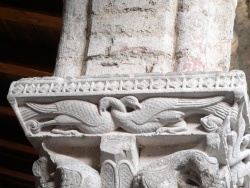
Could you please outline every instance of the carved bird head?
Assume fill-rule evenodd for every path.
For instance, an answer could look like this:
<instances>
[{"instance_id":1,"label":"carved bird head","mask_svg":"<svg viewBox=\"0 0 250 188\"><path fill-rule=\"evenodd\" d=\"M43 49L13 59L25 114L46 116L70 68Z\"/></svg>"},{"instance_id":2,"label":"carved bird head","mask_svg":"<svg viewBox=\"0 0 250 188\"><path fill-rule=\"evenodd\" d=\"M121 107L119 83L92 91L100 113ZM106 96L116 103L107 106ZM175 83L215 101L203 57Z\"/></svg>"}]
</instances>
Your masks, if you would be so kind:
<instances>
[{"instance_id":1,"label":"carved bird head","mask_svg":"<svg viewBox=\"0 0 250 188\"><path fill-rule=\"evenodd\" d=\"M204 117L200 119L200 121L204 129L209 132L214 132L218 130L218 128L222 127L223 123L223 120L221 118L217 117L212 114L209 115Z\"/></svg>"},{"instance_id":2,"label":"carved bird head","mask_svg":"<svg viewBox=\"0 0 250 188\"><path fill-rule=\"evenodd\" d=\"M137 98L132 96L127 96L120 99L120 100L113 97L103 97L99 102L99 114L101 115L111 106L112 108L121 112L127 112L126 107L129 107L135 109L141 109L141 106Z\"/></svg>"},{"instance_id":3,"label":"carved bird head","mask_svg":"<svg viewBox=\"0 0 250 188\"><path fill-rule=\"evenodd\" d=\"M128 96L124 97L120 99L123 104L127 107L133 108L133 109L137 110L142 108L142 107L137 98L133 96Z\"/></svg>"},{"instance_id":4,"label":"carved bird head","mask_svg":"<svg viewBox=\"0 0 250 188\"><path fill-rule=\"evenodd\" d=\"M106 113L107 108L110 107L111 103L110 105L110 97L106 97L102 98L99 102L99 114L102 115L105 111Z\"/></svg>"}]
</instances>

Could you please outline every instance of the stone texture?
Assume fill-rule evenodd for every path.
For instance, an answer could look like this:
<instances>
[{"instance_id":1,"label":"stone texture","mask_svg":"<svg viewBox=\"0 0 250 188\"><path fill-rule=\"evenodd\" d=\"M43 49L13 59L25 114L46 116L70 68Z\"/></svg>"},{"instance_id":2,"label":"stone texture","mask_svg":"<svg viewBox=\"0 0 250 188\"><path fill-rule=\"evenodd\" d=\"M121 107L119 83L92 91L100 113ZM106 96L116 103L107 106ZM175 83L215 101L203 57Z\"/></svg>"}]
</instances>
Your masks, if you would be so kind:
<instances>
[{"instance_id":1,"label":"stone texture","mask_svg":"<svg viewBox=\"0 0 250 188\"><path fill-rule=\"evenodd\" d=\"M121 83L114 87L122 89L120 94L118 89L108 90L110 77L99 77L103 83L96 78L62 79L54 78L24 79L12 84L8 98L17 115L28 138L39 151L41 155L40 159L34 163L33 171L36 178L37 187L44 185L58 187L98 187L126 188L133 187L170 187L195 185L199 187L227 187L231 184L240 187L248 184L249 172L248 168L249 164L250 148L248 100L244 73L240 71L234 71L227 73L172 75L157 75L150 77L146 74L134 78L128 77L113 77L112 82ZM79 90L83 84L92 86L90 90ZM57 87L60 82L63 87ZM108 125L111 129L105 129ZM34 131L38 127L39 132Z\"/></svg>"},{"instance_id":2,"label":"stone texture","mask_svg":"<svg viewBox=\"0 0 250 188\"><path fill-rule=\"evenodd\" d=\"M249 77L250 53L249 54L250 46L250 27L249 8L249 2L245 0L238 0L238 6L236 11L235 28L238 46L237 46L235 58L236 59L233 67L232 68L244 70L245 74L246 73L248 84L250 83Z\"/></svg>"},{"instance_id":3,"label":"stone texture","mask_svg":"<svg viewBox=\"0 0 250 188\"><path fill-rule=\"evenodd\" d=\"M8 99L16 114L27 137L39 152L40 158L32 165L37 187L94 188L118 188L143 187L147 188L202 187L226 188L231 187L249 187L249 167L250 163L249 104L245 74L241 71L226 72L229 68L233 21L236 1L232 0L183 0L179 1L163 0L156 1L152 0L97 0L93 1L74 0L65 2L63 31L59 48L55 77L21 79L11 84ZM236 57L237 39L235 34L235 43L231 46ZM181 73L161 74L176 71ZM201 73L210 71L225 71L219 72ZM191 71L199 73L182 73Z\"/></svg>"},{"instance_id":4,"label":"stone texture","mask_svg":"<svg viewBox=\"0 0 250 188\"><path fill-rule=\"evenodd\" d=\"M234 0L226 0L222 1L212 0L192 1L188 0L176 1L166 0L154 1L150 0L132 1L134 2L119 0L100 0L92 1L74 0L65 4L63 28L61 40L59 47L55 75L60 77L87 75L124 74L147 73L156 73L200 71L228 71L230 66L231 45L231 41L233 37L233 26L234 14L236 5Z\"/></svg>"},{"instance_id":5,"label":"stone texture","mask_svg":"<svg viewBox=\"0 0 250 188\"><path fill-rule=\"evenodd\" d=\"M181 1L179 4L177 24L177 41L176 45L177 71L181 72L196 71L228 71L230 66L231 40L233 37L234 13L236 5L234 1L230 0L221 1L213 0L212 1L206 0L201 0L192 1L186 0L188 1Z\"/></svg>"},{"instance_id":6,"label":"stone texture","mask_svg":"<svg viewBox=\"0 0 250 188\"><path fill-rule=\"evenodd\" d=\"M115 74L121 74L151 72L155 72L164 73L173 71L174 66L175 36L175 24L177 5L177 1L167 1L169 0L153 1L146 0L140 1L125 1L120 0L116 1L106 1L99 0L93 1L92 8L92 16L91 35L89 43L87 67L86 74L88 75Z\"/></svg>"},{"instance_id":7,"label":"stone texture","mask_svg":"<svg viewBox=\"0 0 250 188\"><path fill-rule=\"evenodd\" d=\"M101 142L100 148L101 150L101 154L100 159L102 166L100 175L102 180L102 187L128 188L130 188L134 177L139 165L139 156L138 149L136 141L136 137L132 136L117 136L113 135L111 136L103 136ZM110 185L111 182L114 182L114 184ZM111 178L114 181L110 181Z\"/></svg>"},{"instance_id":8,"label":"stone texture","mask_svg":"<svg viewBox=\"0 0 250 188\"><path fill-rule=\"evenodd\" d=\"M88 22L88 0L72 0L70 1L65 1L64 8L63 21L62 32L59 45L54 74L56 76L62 77L77 76L81 75L84 68L84 64L85 54L87 43L87 27L89 27Z\"/></svg>"},{"instance_id":9,"label":"stone texture","mask_svg":"<svg viewBox=\"0 0 250 188\"><path fill-rule=\"evenodd\" d=\"M137 148L136 139L134 136L103 136L102 138L100 147L101 151L101 163L105 162L107 160L111 160L116 163L119 163L119 161L126 160L130 162L135 170L137 170L139 165L138 146Z\"/></svg>"},{"instance_id":10,"label":"stone texture","mask_svg":"<svg viewBox=\"0 0 250 188\"><path fill-rule=\"evenodd\" d=\"M44 185L58 187L98 187L126 188L133 187L170 187L195 185L199 187L229 187L230 184L241 187L249 183L249 163L250 149L248 99L244 72L238 71L233 71L229 73L161 75L148 76L147 74L134 77L109 77L81 78L77 79L47 78L23 79L12 84L8 98L16 113L28 138L41 154L41 158L34 164L33 171L36 178L37 187Z\"/></svg>"}]
</instances>

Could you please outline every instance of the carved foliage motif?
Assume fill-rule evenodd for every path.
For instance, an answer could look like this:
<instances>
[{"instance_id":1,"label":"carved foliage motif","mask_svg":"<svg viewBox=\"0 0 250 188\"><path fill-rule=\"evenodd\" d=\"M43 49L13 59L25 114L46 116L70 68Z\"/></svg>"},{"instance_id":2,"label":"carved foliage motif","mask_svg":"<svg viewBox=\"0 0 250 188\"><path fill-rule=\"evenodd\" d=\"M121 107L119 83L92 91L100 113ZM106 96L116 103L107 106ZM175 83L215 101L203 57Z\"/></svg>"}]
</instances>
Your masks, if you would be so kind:
<instances>
[{"instance_id":1,"label":"carved foliage motif","mask_svg":"<svg viewBox=\"0 0 250 188\"><path fill-rule=\"evenodd\" d=\"M245 106L244 102L240 101L234 104L231 112L231 116L228 117L224 123L223 128L220 134L222 142L223 142L224 146L227 150L227 156L228 164L231 170L232 176L232 180L233 184L239 187L247 187L249 184L249 179L250 175L249 171L250 157L250 147L249 142L250 135L246 129L246 122L243 116L243 110Z\"/></svg>"},{"instance_id":2,"label":"carved foliage motif","mask_svg":"<svg viewBox=\"0 0 250 188\"><path fill-rule=\"evenodd\" d=\"M224 187L223 181L218 181L219 173L218 163L216 159L211 157L204 153L197 150L188 150L186 151L181 151L165 157L155 162L154 162L140 170L137 175L134 179L134 187L156 188L161 187L186 187L191 181L199 187Z\"/></svg>"},{"instance_id":3,"label":"carved foliage motif","mask_svg":"<svg viewBox=\"0 0 250 188\"><path fill-rule=\"evenodd\" d=\"M36 187L57 188L91 188L93 187L100 188L101 184L100 177L98 172L83 162L72 157L67 156L59 154L51 154L47 153L46 155L39 158L33 165L33 173L36 178ZM43 143L43 152L47 150Z\"/></svg>"},{"instance_id":4,"label":"carved foliage motif","mask_svg":"<svg viewBox=\"0 0 250 188\"><path fill-rule=\"evenodd\" d=\"M135 174L134 170L132 166L129 161L124 160L120 161L117 165L112 161L110 160L106 160L102 165L101 173L102 187L103 188L129 188L132 186L132 182Z\"/></svg>"}]
</instances>

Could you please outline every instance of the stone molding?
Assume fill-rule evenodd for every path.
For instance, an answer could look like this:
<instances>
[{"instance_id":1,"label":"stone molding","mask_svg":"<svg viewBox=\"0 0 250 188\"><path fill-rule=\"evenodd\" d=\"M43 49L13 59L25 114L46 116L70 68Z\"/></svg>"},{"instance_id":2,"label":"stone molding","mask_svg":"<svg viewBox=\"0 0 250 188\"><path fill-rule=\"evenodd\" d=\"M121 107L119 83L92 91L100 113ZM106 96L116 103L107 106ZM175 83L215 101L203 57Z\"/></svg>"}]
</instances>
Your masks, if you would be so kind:
<instances>
[{"instance_id":1,"label":"stone molding","mask_svg":"<svg viewBox=\"0 0 250 188\"><path fill-rule=\"evenodd\" d=\"M12 83L10 89L8 97L10 101L12 97L16 98L23 97L32 97L37 96L46 97L49 93L50 97L57 96L63 96L68 95L72 96L116 94L139 93L166 93L187 92L194 91L192 92L225 91L241 91L246 89L246 79L243 71L232 71L228 73L213 73L199 74L195 73L185 74L170 74L162 75L156 74L150 75L148 74L144 75L126 76L109 77L111 76L103 77L96 77L64 78L55 77L33 78L26 78Z\"/></svg>"}]
</instances>

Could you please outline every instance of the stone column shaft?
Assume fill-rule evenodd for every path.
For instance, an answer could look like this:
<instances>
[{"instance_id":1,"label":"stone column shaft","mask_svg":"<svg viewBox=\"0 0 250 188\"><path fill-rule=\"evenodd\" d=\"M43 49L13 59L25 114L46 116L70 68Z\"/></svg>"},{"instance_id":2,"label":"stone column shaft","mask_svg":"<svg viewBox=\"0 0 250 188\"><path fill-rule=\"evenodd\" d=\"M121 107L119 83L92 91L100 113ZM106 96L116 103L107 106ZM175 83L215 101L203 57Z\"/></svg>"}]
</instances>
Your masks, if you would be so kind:
<instances>
[{"instance_id":1,"label":"stone column shaft","mask_svg":"<svg viewBox=\"0 0 250 188\"><path fill-rule=\"evenodd\" d=\"M221 1L213 0L181 0L179 3L178 17L177 22L177 35L176 48L177 72L183 72L202 71L206 72L211 71L228 71L230 66L231 41L233 37L233 29L235 13L235 1L231 0L225 0Z\"/></svg>"},{"instance_id":2,"label":"stone column shaft","mask_svg":"<svg viewBox=\"0 0 250 188\"><path fill-rule=\"evenodd\" d=\"M55 76L64 77L76 77L81 75L83 70L84 62L84 57L85 49L87 41L87 34L88 18L87 14L88 10L88 0L65 0L64 9L63 21L62 32L57 56L56 65L54 73Z\"/></svg>"}]
</instances>

